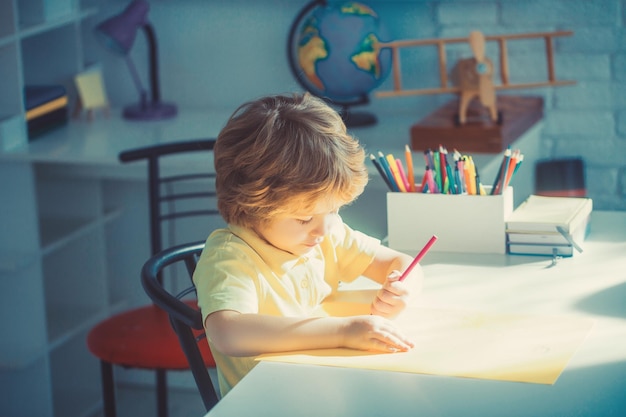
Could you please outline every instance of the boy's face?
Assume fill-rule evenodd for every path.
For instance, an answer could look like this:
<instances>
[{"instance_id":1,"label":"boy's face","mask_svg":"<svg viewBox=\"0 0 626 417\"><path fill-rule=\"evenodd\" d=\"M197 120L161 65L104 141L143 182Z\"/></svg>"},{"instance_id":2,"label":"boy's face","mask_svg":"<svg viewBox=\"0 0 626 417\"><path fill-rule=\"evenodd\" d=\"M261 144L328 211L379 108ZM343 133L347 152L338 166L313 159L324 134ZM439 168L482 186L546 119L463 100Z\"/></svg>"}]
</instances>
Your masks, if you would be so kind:
<instances>
[{"instance_id":1,"label":"boy's face","mask_svg":"<svg viewBox=\"0 0 626 417\"><path fill-rule=\"evenodd\" d=\"M340 205L330 199L318 203L309 210L290 210L273 218L269 221L255 228L256 232L271 245L277 248L298 256L305 254L321 243L333 224L339 220L337 214Z\"/></svg>"}]
</instances>

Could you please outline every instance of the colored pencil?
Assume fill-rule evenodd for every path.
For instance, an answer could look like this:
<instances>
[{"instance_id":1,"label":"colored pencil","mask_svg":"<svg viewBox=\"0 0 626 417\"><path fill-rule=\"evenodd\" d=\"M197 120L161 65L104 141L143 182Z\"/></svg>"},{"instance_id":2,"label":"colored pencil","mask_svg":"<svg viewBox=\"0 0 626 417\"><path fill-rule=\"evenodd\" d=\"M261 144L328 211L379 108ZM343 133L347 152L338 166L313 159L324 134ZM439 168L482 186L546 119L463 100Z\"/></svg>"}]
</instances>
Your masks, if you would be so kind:
<instances>
[{"instance_id":1,"label":"colored pencil","mask_svg":"<svg viewBox=\"0 0 626 417\"><path fill-rule=\"evenodd\" d=\"M387 176L384 171L379 162L373 154L370 154L370 158L380 175L388 187L390 191L394 191L394 189Z\"/></svg>"},{"instance_id":2,"label":"colored pencil","mask_svg":"<svg viewBox=\"0 0 626 417\"><path fill-rule=\"evenodd\" d=\"M405 145L405 156L407 167L407 175L411 192L415 192L416 191L415 184L414 169L411 151L408 145Z\"/></svg>"},{"instance_id":3,"label":"colored pencil","mask_svg":"<svg viewBox=\"0 0 626 417\"><path fill-rule=\"evenodd\" d=\"M419 262L432 246L438 238L436 235L433 235L426 244L416 256L410 264L402 274L398 281L403 281L408 275L412 270Z\"/></svg>"}]
</instances>

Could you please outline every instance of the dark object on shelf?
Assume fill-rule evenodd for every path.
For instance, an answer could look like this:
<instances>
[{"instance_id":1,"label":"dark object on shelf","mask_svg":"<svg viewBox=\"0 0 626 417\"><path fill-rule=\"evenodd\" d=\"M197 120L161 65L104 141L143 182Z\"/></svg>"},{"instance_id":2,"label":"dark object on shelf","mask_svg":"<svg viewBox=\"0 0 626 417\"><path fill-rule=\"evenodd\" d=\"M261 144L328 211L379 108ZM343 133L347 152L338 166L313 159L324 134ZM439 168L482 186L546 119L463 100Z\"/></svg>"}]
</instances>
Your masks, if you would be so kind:
<instances>
[{"instance_id":1,"label":"dark object on shelf","mask_svg":"<svg viewBox=\"0 0 626 417\"><path fill-rule=\"evenodd\" d=\"M410 131L411 139L411 146L413 150L423 150L436 148L441 144L445 144L448 149L456 148L463 152L492 153L500 153L510 145L543 117L543 98L532 96L511 96L503 95L497 97L497 107L501 113L501 123L491 121L483 106L474 100L468 108L468 118L466 124L460 125L454 120L458 115L458 100L452 100L411 127Z\"/></svg>"},{"instance_id":2,"label":"dark object on shelf","mask_svg":"<svg viewBox=\"0 0 626 417\"><path fill-rule=\"evenodd\" d=\"M25 118L27 123L28 139L32 140L53 129L66 124L68 120L68 97L65 88L61 85L32 85L24 87L24 101L26 113Z\"/></svg>"},{"instance_id":3,"label":"dark object on shelf","mask_svg":"<svg viewBox=\"0 0 626 417\"><path fill-rule=\"evenodd\" d=\"M57 109L31 120L27 121L27 130L29 141L37 138L49 131L67 124L69 117L69 113L67 105Z\"/></svg>"},{"instance_id":4,"label":"dark object on shelf","mask_svg":"<svg viewBox=\"0 0 626 417\"><path fill-rule=\"evenodd\" d=\"M587 194L585 176L585 167L584 160L578 156L574 158L569 158L542 160L536 162L535 169L535 194L543 196L578 197L586 197Z\"/></svg>"}]
</instances>

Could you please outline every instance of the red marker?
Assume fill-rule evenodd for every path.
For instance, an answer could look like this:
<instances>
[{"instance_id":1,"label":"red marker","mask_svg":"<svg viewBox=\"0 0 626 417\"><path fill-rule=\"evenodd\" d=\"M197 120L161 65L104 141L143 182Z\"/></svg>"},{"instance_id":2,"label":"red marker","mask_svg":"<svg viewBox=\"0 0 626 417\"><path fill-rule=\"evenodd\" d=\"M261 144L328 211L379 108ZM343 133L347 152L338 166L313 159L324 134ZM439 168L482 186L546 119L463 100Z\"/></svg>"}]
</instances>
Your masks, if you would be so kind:
<instances>
[{"instance_id":1,"label":"red marker","mask_svg":"<svg viewBox=\"0 0 626 417\"><path fill-rule=\"evenodd\" d=\"M399 279L399 281L403 281L428 251L438 238L435 234L430 239L422 249L413 260L411 263L403 273Z\"/></svg>"}]
</instances>

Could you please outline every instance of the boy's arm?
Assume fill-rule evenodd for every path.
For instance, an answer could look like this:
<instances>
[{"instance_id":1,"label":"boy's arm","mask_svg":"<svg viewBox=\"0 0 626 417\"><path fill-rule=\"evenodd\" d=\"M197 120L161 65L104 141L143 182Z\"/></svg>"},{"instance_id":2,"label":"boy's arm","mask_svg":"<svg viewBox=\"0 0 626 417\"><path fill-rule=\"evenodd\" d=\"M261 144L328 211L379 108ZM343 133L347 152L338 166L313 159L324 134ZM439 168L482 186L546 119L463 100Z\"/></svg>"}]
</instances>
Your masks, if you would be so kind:
<instances>
[{"instance_id":1,"label":"boy's arm","mask_svg":"<svg viewBox=\"0 0 626 417\"><path fill-rule=\"evenodd\" d=\"M371 312L373 314L391 318L396 316L405 309L408 304L420 293L422 285L423 272L419 263L402 282L398 280L403 271L409 266L412 261L410 256L381 245L372 262L364 272L363 275L373 280L382 284L382 288L378 291L375 299L372 303Z\"/></svg>"},{"instance_id":2,"label":"boy's arm","mask_svg":"<svg viewBox=\"0 0 626 417\"><path fill-rule=\"evenodd\" d=\"M207 335L217 350L226 355L233 356L253 356L265 353L310 349L344 347L362 350L389 352L408 350L414 346L391 321L379 316L328 317L310 318L285 317L256 314L244 314L231 310L222 310L210 314L204 321Z\"/></svg>"}]
</instances>

